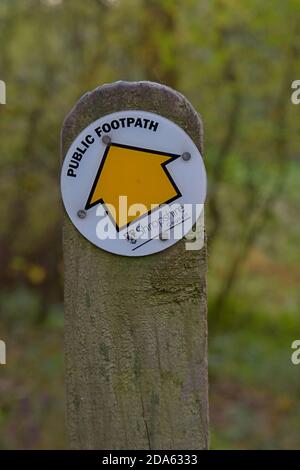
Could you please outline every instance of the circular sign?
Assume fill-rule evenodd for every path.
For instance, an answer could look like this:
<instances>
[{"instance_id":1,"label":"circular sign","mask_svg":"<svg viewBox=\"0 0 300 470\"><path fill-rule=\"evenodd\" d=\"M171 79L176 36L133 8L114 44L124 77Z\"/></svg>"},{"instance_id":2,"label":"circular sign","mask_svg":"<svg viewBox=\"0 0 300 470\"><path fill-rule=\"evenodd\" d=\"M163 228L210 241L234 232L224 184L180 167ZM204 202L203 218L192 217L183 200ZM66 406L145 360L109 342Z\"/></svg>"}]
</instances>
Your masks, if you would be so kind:
<instances>
[{"instance_id":1,"label":"circular sign","mask_svg":"<svg viewBox=\"0 0 300 470\"><path fill-rule=\"evenodd\" d=\"M98 247L115 254L130 256L143 256L164 250L174 244L189 232L202 212L206 193L206 176L203 160L197 147L185 131L173 122L162 116L148 112L133 110L113 113L105 116L92 123L77 136L66 154L62 168L61 185L62 196L65 208L72 222L83 236Z\"/></svg>"}]
</instances>

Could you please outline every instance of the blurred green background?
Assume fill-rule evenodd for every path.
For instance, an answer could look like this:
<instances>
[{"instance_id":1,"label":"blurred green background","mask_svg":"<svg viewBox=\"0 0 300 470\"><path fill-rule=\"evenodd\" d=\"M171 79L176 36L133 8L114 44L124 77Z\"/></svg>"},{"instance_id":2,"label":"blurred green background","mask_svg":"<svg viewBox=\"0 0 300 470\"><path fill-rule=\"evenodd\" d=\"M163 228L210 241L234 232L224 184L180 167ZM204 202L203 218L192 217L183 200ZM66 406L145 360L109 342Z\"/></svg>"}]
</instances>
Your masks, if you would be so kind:
<instances>
[{"instance_id":1,"label":"blurred green background","mask_svg":"<svg viewBox=\"0 0 300 470\"><path fill-rule=\"evenodd\" d=\"M0 78L7 83L7 104L0 107L1 174L0 179L1 301L0 338L7 342L7 366L0 366L0 448L65 448L67 444L64 427L63 336L61 224L62 209L59 192L59 150L60 128L65 115L82 94L108 81L148 79L167 84L184 93L202 115L205 126L205 158L209 182L209 191L206 209L209 255L209 342L211 447L215 449L277 449L300 448L300 369L291 364L291 342L300 337L299 306L300 175L299 154L300 108L291 103L291 82L300 78L300 0L184 0L0 0Z\"/></svg>"}]
</instances>

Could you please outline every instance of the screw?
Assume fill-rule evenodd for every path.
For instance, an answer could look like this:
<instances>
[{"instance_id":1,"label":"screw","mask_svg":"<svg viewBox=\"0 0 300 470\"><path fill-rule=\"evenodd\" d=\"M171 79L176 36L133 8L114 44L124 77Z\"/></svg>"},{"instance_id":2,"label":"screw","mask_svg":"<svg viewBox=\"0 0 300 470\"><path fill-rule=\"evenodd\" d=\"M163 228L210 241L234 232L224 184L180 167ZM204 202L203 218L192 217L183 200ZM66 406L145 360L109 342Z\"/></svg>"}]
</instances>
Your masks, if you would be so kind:
<instances>
[{"instance_id":1,"label":"screw","mask_svg":"<svg viewBox=\"0 0 300 470\"><path fill-rule=\"evenodd\" d=\"M79 210L77 213L77 215L79 218L84 219L86 216L87 215L85 210Z\"/></svg>"},{"instance_id":2,"label":"screw","mask_svg":"<svg viewBox=\"0 0 300 470\"><path fill-rule=\"evenodd\" d=\"M107 135L106 135L102 137L102 142L107 145L110 145L111 143L111 138Z\"/></svg>"},{"instance_id":3,"label":"screw","mask_svg":"<svg viewBox=\"0 0 300 470\"><path fill-rule=\"evenodd\" d=\"M186 161L190 160L191 156L192 155L188 152L184 152L181 156L184 161Z\"/></svg>"}]
</instances>

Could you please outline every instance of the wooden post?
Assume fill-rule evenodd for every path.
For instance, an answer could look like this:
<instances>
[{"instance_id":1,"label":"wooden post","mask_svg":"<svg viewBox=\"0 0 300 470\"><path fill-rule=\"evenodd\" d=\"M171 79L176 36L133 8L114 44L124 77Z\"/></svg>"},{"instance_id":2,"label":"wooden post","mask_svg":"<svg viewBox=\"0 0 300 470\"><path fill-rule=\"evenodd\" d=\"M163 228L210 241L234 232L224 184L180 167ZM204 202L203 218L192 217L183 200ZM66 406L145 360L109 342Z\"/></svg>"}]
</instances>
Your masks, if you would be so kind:
<instances>
[{"instance_id":1,"label":"wooden post","mask_svg":"<svg viewBox=\"0 0 300 470\"><path fill-rule=\"evenodd\" d=\"M67 392L67 424L71 447L77 449L206 449L208 445L207 323L206 270L206 246L199 250L186 250L183 239L167 250L150 256L130 258L111 254L92 245L79 233L65 214L64 221L65 309L65 361ZM165 86L150 82L117 82L110 85L104 85L84 95L68 115L64 123L62 133L62 156L64 157L72 141L89 124L104 115L121 110L142 110L157 113L173 121L184 129L202 152L202 122L192 106L181 94Z\"/></svg>"}]
</instances>

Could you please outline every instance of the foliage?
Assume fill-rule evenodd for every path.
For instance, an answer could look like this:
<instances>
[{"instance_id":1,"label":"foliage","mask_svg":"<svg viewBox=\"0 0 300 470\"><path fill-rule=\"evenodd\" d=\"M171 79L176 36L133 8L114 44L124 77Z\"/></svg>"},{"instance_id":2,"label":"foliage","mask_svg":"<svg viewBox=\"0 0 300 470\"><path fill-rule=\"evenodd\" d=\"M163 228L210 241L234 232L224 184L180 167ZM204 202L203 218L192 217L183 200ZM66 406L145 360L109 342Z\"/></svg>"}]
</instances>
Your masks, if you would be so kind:
<instances>
[{"instance_id":1,"label":"foliage","mask_svg":"<svg viewBox=\"0 0 300 470\"><path fill-rule=\"evenodd\" d=\"M0 370L2 396L0 412L0 448L66 447L63 431L62 300L61 206L58 181L59 169L59 133L64 116L83 93L105 82L148 79L169 84L185 94L202 115L205 126L205 158L209 182L209 191L206 211L209 246L209 314L212 438L213 447L240 448L299 448L299 375L289 359L290 345L299 335L299 273L297 257L300 227L298 221L300 172L298 147L299 111L290 101L291 82L300 76L299 51L300 3L296 0L281 1L237 0L85 0L2 0L0 4L0 78L7 83L7 105L0 107L1 170L0 174L1 308L0 337L7 340L10 366Z\"/></svg>"}]
</instances>

